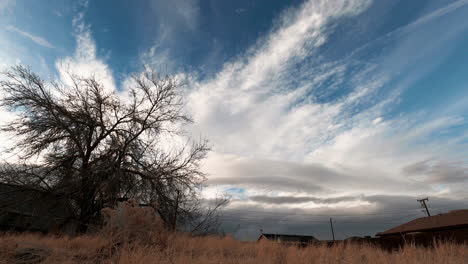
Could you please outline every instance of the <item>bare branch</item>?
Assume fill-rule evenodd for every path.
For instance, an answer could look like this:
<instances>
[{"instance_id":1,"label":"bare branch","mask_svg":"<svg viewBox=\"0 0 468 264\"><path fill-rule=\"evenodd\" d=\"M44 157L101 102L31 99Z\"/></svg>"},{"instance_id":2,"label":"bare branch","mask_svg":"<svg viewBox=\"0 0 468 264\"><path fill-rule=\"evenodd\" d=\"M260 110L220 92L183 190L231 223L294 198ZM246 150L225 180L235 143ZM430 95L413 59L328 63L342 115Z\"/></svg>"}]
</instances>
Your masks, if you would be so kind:
<instances>
[{"instance_id":1,"label":"bare branch","mask_svg":"<svg viewBox=\"0 0 468 264\"><path fill-rule=\"evenodd\" d=\"M124 98L115 91L108 91L97 79L70 75L71 85L56 82L46 83L26 67L16 66L3 74L7 79L0 82L0 89L4 95L0 100L0 105L18 113L17 119L2 127L2 131L16 136L18 140L16 149L22 153L22 166L9 164L0 168L0 182L29 186L65 195L70 200L76 219L82 223L89 222L103 206L113 206L120 198L130 198L139 200L144 203L158 202L163 220L171 221L170 216L174 214L174 198L183 203L176 209L187 216L195 212L199 191L206 176L200 171L200 161L204 159L209 149L206 139L195 142L188 141L188 146L166 152L160 145L163 134L184 135L183 125L192 122L191 118L183 112L183 103L179 89L180 85L177 80L169 76L163 77L148 69L141 74L133 76L134 84L129 90L128 98ZM34 155L41 162L37 164L29 162Z\"/></svg>"}]
</instances>

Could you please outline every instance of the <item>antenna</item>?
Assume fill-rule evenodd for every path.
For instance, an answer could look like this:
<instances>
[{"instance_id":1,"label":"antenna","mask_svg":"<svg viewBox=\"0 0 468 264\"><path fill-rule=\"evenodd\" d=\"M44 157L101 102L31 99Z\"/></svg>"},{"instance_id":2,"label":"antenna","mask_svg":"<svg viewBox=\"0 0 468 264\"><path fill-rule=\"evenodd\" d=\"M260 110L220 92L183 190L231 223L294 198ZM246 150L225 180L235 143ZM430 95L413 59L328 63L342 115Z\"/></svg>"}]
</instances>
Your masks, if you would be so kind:
<instances>
[{"instance_id":1,"label":"antenna","mask_svg":"<svg viewBox=\"0 0 468 264\"><path fill-rule=\"evenodd\" d=\"M427 198L416 200L419 202L420 202L422 207L424 207L428 216L431 216L429 212L428 208L426 204L426 201L428 201L428 197L425 197Z\"/></svg>"}]
</instances>

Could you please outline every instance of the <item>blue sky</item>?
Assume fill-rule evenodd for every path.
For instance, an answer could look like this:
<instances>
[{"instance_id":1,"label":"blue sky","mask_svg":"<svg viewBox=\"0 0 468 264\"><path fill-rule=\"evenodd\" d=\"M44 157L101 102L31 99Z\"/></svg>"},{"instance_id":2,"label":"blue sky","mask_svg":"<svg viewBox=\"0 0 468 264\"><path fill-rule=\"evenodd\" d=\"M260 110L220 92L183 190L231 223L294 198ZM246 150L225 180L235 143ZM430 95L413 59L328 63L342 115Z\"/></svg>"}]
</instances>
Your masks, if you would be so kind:
<instances>
[{"instance_id":1,"label":"blue sky","mask_svg":"<svg viewBox=\"0 0 468 264\"><path fill-rule=\"evenodd\" d=\"M2 0L0 4L0 68L23 62L46 78L65 80L65 71L97 75L107 87L120 93L125 91L129 75L142 70L142 65L149 65L164 73L175 74L186 80L184 91L187 107L195 122L189 129L191 137L205 136L214 148L202 168L209 174L205 196L208 201L224 191L233 196L226 215L225 231L237 230L236 237L247 239L255 237L261 228L267 232L306 233L328 239L327 216L334 216L337 227L344 231L339 236L372 234L414 217L422 216L415 198L430 196L429 207L438 212L467 206L468 140L468 0L374 1L370 0L224 1L183 0L164 1L52 1ZM2 110L0 120L7 120L12 114ZM3 137L4 144L15 144Z\"/></svg>"}]
</instances>

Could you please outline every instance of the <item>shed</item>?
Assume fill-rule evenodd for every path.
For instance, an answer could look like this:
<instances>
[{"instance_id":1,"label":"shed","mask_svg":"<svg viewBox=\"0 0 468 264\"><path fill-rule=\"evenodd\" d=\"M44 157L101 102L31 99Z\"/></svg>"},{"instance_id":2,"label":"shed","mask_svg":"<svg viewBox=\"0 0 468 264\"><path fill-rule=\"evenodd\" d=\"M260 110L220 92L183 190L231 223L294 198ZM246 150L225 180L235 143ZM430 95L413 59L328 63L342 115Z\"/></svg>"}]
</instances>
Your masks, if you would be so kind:
<instances>
[{"instance_id":1,"label":"shed","mask_svg":"<svg viewBox=\"0 0 468 264\"><path fill-rule=\"evenodd\" d=\"M399 235L417 232L429 232L450 230L463 229L468 228L468 210L455 210L448 213L431 216L426 217L418 218L409 222L390 229L383 232L377 233L376 235L381 237L393 235Z\"/></svg>"},{"instance_id":2,"label":"shed","mask_svg":"<svg viewBox=\"0 0 468 264\"><path fill-rule=\"evenodd\" d=\"M447 213L425 217L419 218L406 223L376 234L380 238L379 240L381 244L386 246L390 245L399 246L409 242L426 246L432 245L434 241L443 240L448 240L457 243L464 243L468 242L468 210L455 210Z\"/></svg>"},{"instance_id":3,"label":"shed","mask_svg":"<svg viewBox=\"0 0 468 264\"><path fill-rule=\"evenodd\" d=\"M9 184L0 183L0 230L31 231L47 232L52 231L63 231L69 233L74 232L76 225L72 218L72 212L68 206L66 199L56 195L32 188Z\"/></svg>"},{"instance_id":4,"label":"shed","mask_svg":"<svg viewBox=\"0 0 468 264\"><path fill-rule=\"evenodd\" d=\"M260 241L265 240L283 243L292 244L302 245L306 245L319 242L319 240L312 236L297 235L277 234L261 234L257 241Z\"/></svg>"}]
</instances>

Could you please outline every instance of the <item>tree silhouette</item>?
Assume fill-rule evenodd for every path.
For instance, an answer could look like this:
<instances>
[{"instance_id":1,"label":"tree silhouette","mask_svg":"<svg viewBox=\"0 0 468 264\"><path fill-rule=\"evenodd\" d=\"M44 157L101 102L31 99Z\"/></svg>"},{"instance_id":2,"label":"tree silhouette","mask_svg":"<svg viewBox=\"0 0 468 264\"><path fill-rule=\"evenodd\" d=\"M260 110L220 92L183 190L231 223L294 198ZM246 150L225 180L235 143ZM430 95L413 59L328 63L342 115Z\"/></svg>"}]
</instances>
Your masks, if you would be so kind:
<instances>
[{"instance_id":1,"label":"tree silhouette","mask_svg":"<svg viewBox=\"0 0 468 264\"><path fill-rule=\"evenodd\" d=\"M0 170L0 182L35 188L65 197L74 213L73 217L81 223L80 231L85 231L87 226L99 213L102 208L115 206L119 200L134 199L146 204L157 202L160 214L166 223L172 223L176 216L180 220L194 216L199 204L199 191L205 178L200 169L200 163L209 150L206 140L193 141L187 140L185 144L171 144L174 135L184 135L183 127L193 120L183 112L183 103L180 90L181 83L174 77L160 75L149 69L140 74L133 76L130 87L125 95L105 87L95 77L83 77L71 74L68 82L53 81L47 83L25 66L15 66L4 73L4 80L0 82L1 93L0 105L19 115L16 119L3 126L2 130L15 136L16 145L14 149L20 154L18 162L4 164Z\"/></svg>"}]
</instances>

